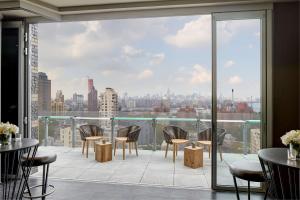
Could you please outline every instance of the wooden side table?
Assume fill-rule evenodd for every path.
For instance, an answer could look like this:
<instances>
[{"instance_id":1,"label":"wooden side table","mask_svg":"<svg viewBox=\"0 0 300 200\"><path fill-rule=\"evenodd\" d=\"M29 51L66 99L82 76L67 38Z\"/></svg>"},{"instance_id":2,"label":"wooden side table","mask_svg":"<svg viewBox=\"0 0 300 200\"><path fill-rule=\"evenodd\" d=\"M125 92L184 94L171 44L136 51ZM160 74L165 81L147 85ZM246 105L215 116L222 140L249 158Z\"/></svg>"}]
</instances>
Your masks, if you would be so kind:
<instances>
[{"instance_id":1,"label":"wooden side table","mask_svg":"<svg viewBox=\"0 0 300 200\"><path fill-rule=\"evenodd\" d=\"M203 147L198 147L192 148L192 146L189 146L184 148L184 165L188 167L190 167L194 169L196 168L203 167Z\"/></svg>"},{"instance_id":2,"label":"wooden side table","mask_svg":"<svg viewBox=\"0 0 300 200\"><path fill-rule=\"evenodd\" d=\"M95 142L97 141L101 141L99 140L103 139L103 136L92 136L90 137L86 137L86 154L86 158L88 158L88 154L89 144L90 141L94 143L94 152L95 150ZM84 146L85 144L85 143L83 144Z\"/></svg>"},{"instance_id":3,"label":"wooden side table","mask_svg":"<svg viewBox=\"0 0 300 200\"><path fill-rule=\"evenodd\" d=\"M108 142L107 142L104 144L99 142L95 144L95 160L99 162L104 162L111 161L112 159L112 143Z\"/></svg>"},{"instance_id":4,"label":"wooden side table","mask_svg":"<svg viewBox=\"0 0 300 200\"><path fill-rule=\"evenodd\" d=\"M173 147L173 162L175 162L175 159L177 155L178 149L178 145L182 144L186 144L188 141L189 140L181 139L172 139Z\"/></svg>"}]
</instances>

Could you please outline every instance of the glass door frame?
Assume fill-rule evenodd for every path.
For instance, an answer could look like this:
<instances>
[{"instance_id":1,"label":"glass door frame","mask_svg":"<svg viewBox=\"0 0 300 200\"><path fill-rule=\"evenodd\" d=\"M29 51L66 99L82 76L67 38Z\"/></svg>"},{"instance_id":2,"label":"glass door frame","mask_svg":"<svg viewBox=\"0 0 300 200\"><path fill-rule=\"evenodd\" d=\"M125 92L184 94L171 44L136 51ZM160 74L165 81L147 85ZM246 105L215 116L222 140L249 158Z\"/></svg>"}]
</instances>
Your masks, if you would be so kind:
<instances>
[{"instance_id":1,"label":"glass door frame","mask_svg":"<svg viewBox=\"0 0 300 200\"><path fill-rule=\"evenodd\" d=\"M261 84L261 148L269 146L267 140L267 135L271 135L270 130L271 124L267 124L267 119L271 118L266 114L271 115L271 106L267 106L267 102L272 106L271 97L271 92L268 90L272 90L272 83L270 78L271 68L271 47L271 27L272 26L268 25L271 21L267 24L266 22L271 16L271 12L268 10L262 10L260 11L244 11L234 12L216 13L212 13L212 133L212 178L211 185L212 189L219 190L232 190L235 188L233 186L219 185L217 183L217 134L216 136L217 128L217 21L235 20L258 19L262 20L261 21L261 78L260 76ZM262 191L259 188L258 191Z\"/></svg>"},{"instance_id":2,"label":"glass door frame","mask_svg":"<svg viewBox=\"0 0 300 200\"><path fill-rule=\"evenodd\" d=\"M19 35L19 41L18 54L19 52L18 59L18 82L19 80L18 87L18 123L19 129L22 135L22 137L26 136L27 132L27 123L26 119L27 119L25 102L26 98L25 96L27 87L26 83L26 79L25 64L25 58L26 54L24 32L24 21L2 21L1 28L14 28L18 29Z\"/></svg>"}]
</instances>

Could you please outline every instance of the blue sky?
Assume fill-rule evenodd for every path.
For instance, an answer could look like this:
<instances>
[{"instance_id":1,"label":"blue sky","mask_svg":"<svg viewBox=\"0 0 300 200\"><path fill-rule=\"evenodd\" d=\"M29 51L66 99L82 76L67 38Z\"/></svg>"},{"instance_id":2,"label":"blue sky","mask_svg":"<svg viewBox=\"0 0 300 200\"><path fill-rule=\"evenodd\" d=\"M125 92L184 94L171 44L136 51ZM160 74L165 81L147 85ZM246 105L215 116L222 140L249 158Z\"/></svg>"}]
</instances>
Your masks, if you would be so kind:
<instances>
[{"instance_id":1,"label":"blue sky","mask_svg":"<svg viewBox=\"0 0 300 200\"><path fill-rule=\"evenodd\" d=\"M93 78L96 88L101 93L105 87L113 87L121 96L125 91L131 96L142 96L148 94L165 94L168 88L174 93L186 95L196 93L206 96L211 96L211 17L208 15L198 16L170 17L158 18L132 19L97 21L39 24L39 70L47 73L52 81L52 98L55 94L56 90L61 89L68 99L75 92L87 95L87 77ZM231 88L235 89L237 98L259 97L259 82L260 74L259 29L260 25L258 20L240 20L236 21L218 22L218 89L219 93L226 97L231 95Z\"/></svg>"}]
</instances>

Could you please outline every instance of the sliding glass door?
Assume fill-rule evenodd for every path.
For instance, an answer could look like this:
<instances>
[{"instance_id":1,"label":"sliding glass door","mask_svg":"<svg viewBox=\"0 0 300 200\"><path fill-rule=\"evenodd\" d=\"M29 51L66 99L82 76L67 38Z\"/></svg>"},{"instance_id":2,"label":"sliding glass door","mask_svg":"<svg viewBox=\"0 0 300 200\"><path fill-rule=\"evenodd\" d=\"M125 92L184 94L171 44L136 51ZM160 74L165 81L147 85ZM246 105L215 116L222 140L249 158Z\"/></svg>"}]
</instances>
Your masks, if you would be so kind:
<instances>
[{"instance_id":1,"label":"sliding glass door","mask_svg":"<svg viewBox=\"0 0 300 200\"><path fill-rule=\"evenodd\" d=\"M212 15L213 47L213 107L212 111L213 145L213 179L212 183L214 188L233 187L233 180L228 167L229 164L235 161L244 159L249 160L258 160L257 153L259 149L263 146L263 142L262 138L265 133L261 125L264 120L264 114L263 109L264 105L265 69L265 11L251 12L217 13ZM247 181L238 180L238 186L247 186ZM251 187L260 187L260 184L252 184Z\"/></svg>"}]
</instances>

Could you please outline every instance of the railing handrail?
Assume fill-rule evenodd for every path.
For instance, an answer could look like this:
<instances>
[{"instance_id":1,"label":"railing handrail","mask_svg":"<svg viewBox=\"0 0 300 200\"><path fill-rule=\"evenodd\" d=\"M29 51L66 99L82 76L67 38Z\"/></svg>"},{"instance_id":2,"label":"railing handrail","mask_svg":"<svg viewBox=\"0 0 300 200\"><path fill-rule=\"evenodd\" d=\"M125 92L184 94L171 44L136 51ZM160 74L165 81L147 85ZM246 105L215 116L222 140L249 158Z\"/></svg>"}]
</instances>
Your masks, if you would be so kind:
<instances>
[{"instance_id":1,"label":"railing handrail","mask_svg":"<svg viewBox=\"0 0 300 200\"><path fill-rule=\"evenodd\" d=\"M66 119L91 120L115 120L119 121L123 120L134 121L154 121L152 120L159 121L172 121L191 122L195 122L199 121L204 122L211 122L211 119L188 118L168 117L111 117L113 118L105 117L89 117L69 116L38 116L38 118L43 119L41 118L54 119ZM255 124L260 123L260 120L217 120L217 122L236 123L242 123Z\"/></svg>"}]
</instances>

